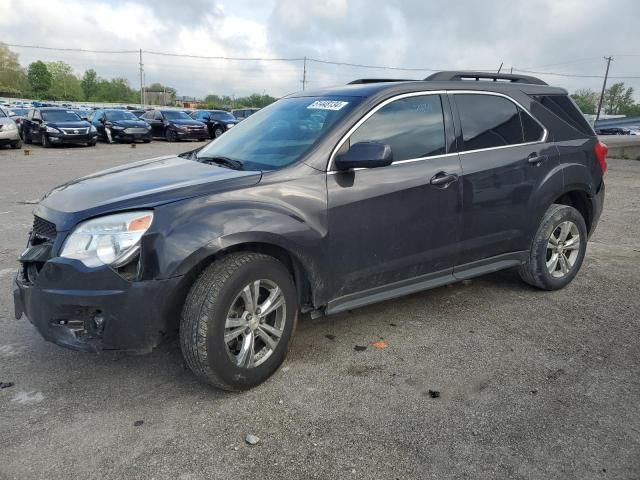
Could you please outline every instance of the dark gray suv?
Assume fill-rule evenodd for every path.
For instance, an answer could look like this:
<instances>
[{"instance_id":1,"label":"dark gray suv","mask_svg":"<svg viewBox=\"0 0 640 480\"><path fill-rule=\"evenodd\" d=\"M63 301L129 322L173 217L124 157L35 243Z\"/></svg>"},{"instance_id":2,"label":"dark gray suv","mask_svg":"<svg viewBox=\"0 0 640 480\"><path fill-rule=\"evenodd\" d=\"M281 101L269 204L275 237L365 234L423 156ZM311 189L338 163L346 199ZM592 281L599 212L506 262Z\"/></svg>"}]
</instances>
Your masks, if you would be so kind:
<instances>
[{"instance_id":1,"label":"dark gray suv","mask_svg":"<svg viewBox=\"0 0 640 480\"><path fill-rule=\"evenodd\" d=\"M607 151L564 90L548 86L537 78L467 72L441 72L421 81L358 80L346 86L291 95L259 111L203 148L175 156L167 156L121 166L67 183L50 191L36 206L34 223L15 283L16 317L25 314L48 341L84 351L117 350L148 352L168 334L178 331L186 363L201 379L226 390L247 389L267 379L285 359L300 311L316 316L331 314L515 266L525 282L544 290L562 289L578 274L589 238L602 212Z\"/></svg>"}]
</instances>

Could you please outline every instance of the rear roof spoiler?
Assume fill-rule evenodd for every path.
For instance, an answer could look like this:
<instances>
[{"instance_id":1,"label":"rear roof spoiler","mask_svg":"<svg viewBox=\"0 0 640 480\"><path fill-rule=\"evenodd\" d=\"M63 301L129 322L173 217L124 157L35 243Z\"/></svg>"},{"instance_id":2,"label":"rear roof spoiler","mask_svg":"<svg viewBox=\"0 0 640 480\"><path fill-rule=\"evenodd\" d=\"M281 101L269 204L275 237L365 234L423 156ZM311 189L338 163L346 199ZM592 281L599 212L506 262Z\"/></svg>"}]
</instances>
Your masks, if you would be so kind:
<instances>
[{"instance_id":1,"label":"rear roof spoiler","mask_svg":"<svg viewBox=\"0 0 640 480\"><path fill-rule=\"evenodd\" d=\"M488 81L498 82L519 83L541 85L549 85L536 77L524 75L469 71L440 71L432 74L424 79L426 81Z\"/></svg>"}]
</instances>

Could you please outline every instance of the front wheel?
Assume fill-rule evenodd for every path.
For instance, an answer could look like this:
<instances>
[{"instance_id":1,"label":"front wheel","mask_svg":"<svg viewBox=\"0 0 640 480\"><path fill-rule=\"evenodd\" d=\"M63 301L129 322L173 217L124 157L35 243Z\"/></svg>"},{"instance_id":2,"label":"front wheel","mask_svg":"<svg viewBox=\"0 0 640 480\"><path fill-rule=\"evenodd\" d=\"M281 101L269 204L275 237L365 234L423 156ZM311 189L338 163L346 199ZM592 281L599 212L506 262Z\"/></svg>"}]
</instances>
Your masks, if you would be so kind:
<instances>
[{"instance_id":1,"label":"front wheel","mask_svg":"<svg viewBox=\"0 0 640 480\"><path fill-rule=\"evenodd\" d=\"M43 147L45 148L49 148L52 146L50 141L46 133L43 133L41 142Z\"/></svg>"},{"instance_id":2,"label":"front wheel","mask_svg":"<svg viewBox=\"0 0 640 480\"><path fill-rule=\"evenodd\" d=\"M224 132L221 128L217 127L214 131L214 137L217 138L221 136Z\"/></svg>"},{"instance_id":3,"label":"front wheel","mask_svg":"<svg viewBox=\"0 0 640 480\"><path fill-rule=\"evenodd\" d=\"M11 148L14 149L18 149L22 148L22 142L23 141L19 140L12 143L11 144Z\"/></svg>"},{"instance_id":4,"label":"front wheel","mask_svg":"<svg viewBox=\"0 0 640 480\"><path fill-rule=\"evenodd\" d=\"M165 133L165 137L168 142L175 142L177 139L177 135L175 131L171 129L167 129Z\"/></svg>"},{"instance_id":5,"label":"front wheel","mask_svg":"<svg viewBox=\"0 0 640 480\"><path fill-rule=\"evenodd\" d=\"M183 355L188 366L201 379L219 388L230 391L244 390L260 384L271 376L284 361L296 326L298 314L296 290L289 271L281 262L267 255L249 252L231 254L212 264L201 274L192 287L184 304L180 325L180 342Z\"/></svg>"},{"instance_id":6,"label":"front wheel","mask_svg":"<svg viewBox=\"0 0 640 480\"><path fill-rule=\"evenodd\" d=\"M531 285L544 290L556 290L564 287L571 282L578 272L582 264L586 252L587 234L586 224L580 212L572 207L553 203L544 216L533 241L527 261L520 267L519 272L522 280Z\"/></svg>"},{"instance_id":7,"label":"front wheel","mask_svg":"<svg viewBox=\"0 0 640 480\"><path fill-rule=\"evenodd\" d=\"M88 143L87 142L87 146L91 147L95 147L97 143L97 140L93 140Z\"/></svg>"}]
</instances>

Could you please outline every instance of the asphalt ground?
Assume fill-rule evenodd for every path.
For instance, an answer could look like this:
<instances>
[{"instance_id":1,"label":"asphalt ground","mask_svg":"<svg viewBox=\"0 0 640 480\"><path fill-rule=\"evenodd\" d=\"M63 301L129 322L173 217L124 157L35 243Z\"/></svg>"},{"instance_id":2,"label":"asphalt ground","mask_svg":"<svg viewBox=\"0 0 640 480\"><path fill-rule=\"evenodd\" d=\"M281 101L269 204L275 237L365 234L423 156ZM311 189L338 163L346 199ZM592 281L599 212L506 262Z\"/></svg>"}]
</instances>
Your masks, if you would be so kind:
<instances>
[{"instance_id":1,"label":"asphalt ground","mask_svg":"<svg viewBox=\"0 0 640 480\"><path fill-rule=\"evenodd\" d=\"M177 341L167 343L145 357L116 354L91 355L67 350L44 341L26 319L14 320L11 293L12 276L32 222L32 204L50 188L72 178L129 161L190 149L191 145L155 142L132 149L127 144L46 150L34 145L30 154L0 148L0 381L15 384L0 390L0 479L218 479L241 478L282 479L457 478L640 479L640 220L640 161L610 159L605 210L576 280L561 292L540 292L523 284L511 270L322 319L302 318L289 355L282 368L265 384L242 394L227 394L199 383L184 366ZM255 447L244 443L247 433L260 437ZM377 348L371 344L383 341L387 348Z\"/></svg>"}]
</instances>

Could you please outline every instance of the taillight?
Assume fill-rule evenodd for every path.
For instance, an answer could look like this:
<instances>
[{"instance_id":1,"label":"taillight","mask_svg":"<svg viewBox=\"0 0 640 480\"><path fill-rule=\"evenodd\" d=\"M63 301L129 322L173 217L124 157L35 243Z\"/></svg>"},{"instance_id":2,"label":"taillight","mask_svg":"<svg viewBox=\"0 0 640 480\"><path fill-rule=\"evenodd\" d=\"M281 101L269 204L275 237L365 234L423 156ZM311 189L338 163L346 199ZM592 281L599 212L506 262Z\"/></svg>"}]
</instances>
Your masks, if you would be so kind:
<instances>
[{"instance_id":1,"label":"taillight","mask_svg":"<svg viewBox=\"0 0 640 480\"><path fill-rule=\"evenodd\" d=\"M607 171L607 166L606 157L608 153L608 146L604 143L599 141L594 147L594 151L595 155L600 167L603 175Z\"/></svg>"}]
</instances>

